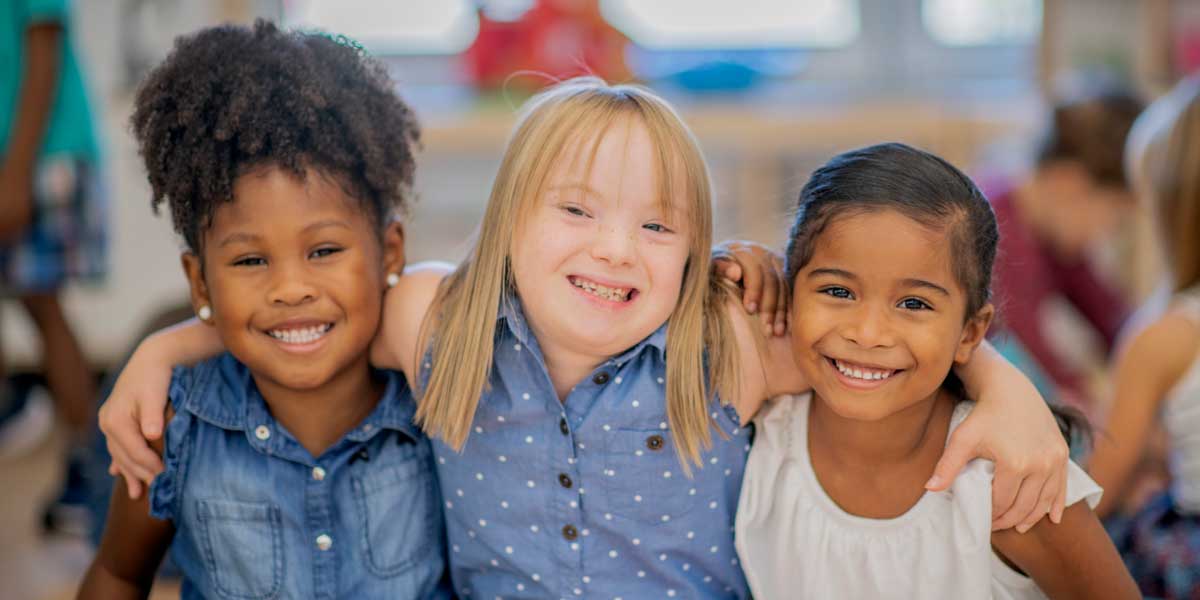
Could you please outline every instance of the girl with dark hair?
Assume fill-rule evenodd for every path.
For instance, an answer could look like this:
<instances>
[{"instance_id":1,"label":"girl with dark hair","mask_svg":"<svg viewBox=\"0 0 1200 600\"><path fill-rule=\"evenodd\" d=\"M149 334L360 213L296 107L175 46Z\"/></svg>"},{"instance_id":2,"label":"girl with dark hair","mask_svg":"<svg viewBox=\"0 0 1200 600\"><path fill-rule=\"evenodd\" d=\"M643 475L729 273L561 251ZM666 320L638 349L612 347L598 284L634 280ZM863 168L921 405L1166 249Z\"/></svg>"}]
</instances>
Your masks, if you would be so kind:
<instances>
[{"instance_id":1,"label":"girl with dark hair","mask_svg":"<svg viewBox=\"0 0 1200 600\"><path fill-rule=\"evenodd\" d=\"M1037 154L1035 167L1031 175L1018 183L984 182L1002 235L996 268L997 304L1004 309L1000 325L1012 338L997 340L997 348L1019 364L1028 355L1055 387L1046 396L1086 409L1091 405L1084 375L1055 349L1044 326L1044 309L1053 298L1067 299L1102 340L1104 352L1110 351L1129 310L1122 296L1097 274L1087 255L1089 248L1109 234L1134 205L1122 169L1122 148L1131 126L1143 106L1132 94L1114 89L1090 93L1056 105Z\"/></svg>"},{"instance_id":2,"label":"girl with dark hair","mask_svg":"<svg viewBox=\"0 0 1200 600\"><path fill-rule=\"evenodd\" d=\"M1135 598L1138 592L1092 509L1102 492L1073 462L1067 474L1067 507L1060 525L1043 520L1023 535L1010 528L992 532L992 461L972 460L945 492L927 491L923 485L944 453L947 438L973 410L951 368L966 363L982 341L995 312L990 300L990 274L998 237L994 216L984 196L965 175L939 158L904 145L885 144L841 154L816 171L802 191L787 250L787 276L793 287L791 343L794 366L812 386L812 393L778 398L756 416L756 439L746 469L736 524L737 549L755 597L867 598Z\"/></svg>"}]
</instances>

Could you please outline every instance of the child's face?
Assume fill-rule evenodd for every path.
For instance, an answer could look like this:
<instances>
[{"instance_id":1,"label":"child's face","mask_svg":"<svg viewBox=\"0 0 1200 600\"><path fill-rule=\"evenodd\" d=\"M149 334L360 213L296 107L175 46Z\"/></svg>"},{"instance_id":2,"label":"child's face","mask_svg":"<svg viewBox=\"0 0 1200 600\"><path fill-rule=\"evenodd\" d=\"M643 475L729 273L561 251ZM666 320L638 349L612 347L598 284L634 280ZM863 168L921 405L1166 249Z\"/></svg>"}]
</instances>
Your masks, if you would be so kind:
<instances>
[{"instance_id":1,"label":"child's face","mask_svg":"<svg viewBox=\"0 0 1200 600\"><path fill-rule=\"evenodd\" d=\"M966 361L986 331L991 315L990 305L964 324L967 298L952 273L951 250L944 231L933 231L892 209L836 217L817 240L811 260L799 271L793 284L794 301L791 340L796 364L812 384L815 393L840 416L867 421L880 420L930 397L938 389L954 363Z\"/></svg>"},{"instance_id":2,"label":"child's face","mask_svg":"<svg viewBox=\"0 0 1200 600\"><path fill-rule=\"evenodd\" d=\"M530 325L545 350L563 349L587 356L611 356L629 348L665 323L679 300L691 235L682 213L664 214L658 178L656 149L644 127L633 119L617 123L601 138L590 172L586 167L592 140L569 147L550 171L546 189L513 240L512 261L515 281ZM682 206L682 199L673 199L672 206Z\"/></svg>"},{"instance_id":3,"label":"child's face","mask_svg":"<svg viewBox=\"0 0 1200 600\"><path fill-rule=\"evenodd\" d=\"M273 166L244 174L233 183L234 202L220 204L203 236L203 266L194 254L184 254L184 263L191 284L194 305L210 305L213 315L209 322L216 327L227 349L254 372L260 387L274 385L293 390L314 390L353 368L365 368L368 344L374 335L380 319L385 272L403 269L403 236L398 224L388 228L381 247L376 229L357 201L345 194L337 184L311 168L305 181Z\"/></svg>"}]
</instances>

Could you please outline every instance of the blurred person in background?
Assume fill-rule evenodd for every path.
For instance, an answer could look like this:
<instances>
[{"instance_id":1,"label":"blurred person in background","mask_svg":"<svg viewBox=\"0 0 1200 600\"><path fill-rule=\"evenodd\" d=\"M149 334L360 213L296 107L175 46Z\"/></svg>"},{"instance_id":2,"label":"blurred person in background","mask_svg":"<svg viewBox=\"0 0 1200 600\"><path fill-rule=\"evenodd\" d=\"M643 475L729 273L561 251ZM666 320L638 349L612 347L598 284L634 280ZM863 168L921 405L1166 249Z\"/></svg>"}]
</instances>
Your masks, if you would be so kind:
<instances>
[{"instance_id":1,"label":"blurred person in background","mask_svg":"<svg viewBox=\"0 0 1200 600\"><path fill-rule=\"evenodd\" d=\"M43 512L46 530L85 534L88 530L83 463L96 412L94 375L69 324L60 301L61 290L69 279L98 280L105 274L105 207L99 168L99 151L86 89L71 43L70 7L67 0L8 0L0 5L0 293L21 303L38 331L43 357L41 367L58 415L69 431L69 447L62 490ZM23 436L28 447L30 424L22 416L32 409L23 395L15 394L5 378L0 380L0 454Z\"/></svg>"},{"instance_id":2,"label":"blurred person in background","mask_svg":"<svg viewBox=\"0 0 1200 600\"><path fill-rule=\"evenodd\" d=\"M1000 325L1008 335L995 340L998 348L1018 364L1027 355L1054 388L1046 395L1090 412L1091 404L1084 376L1055 351L1046 327L1045 308L1055 298L1065 299L1080 313L1102 341L1106 355L1130 311L1120 293L1098 276L1087 255L1092 246L1113 232L1134 205L1123 171L1123 151L1126 135L1144 105L1131 93L1114 88L1088 94L1054 106L1052 120L1040 146L1034 171L1022 181L983 183L998 220L1001 241L995 269Z\"/></svg>"},{"instance_id":3,"label":"blurred person in background","mask_svg":"<svg viewBox=\"0 0 1200 600\"><path fill-rule=\"evenodd\" d=\"M1143 594L1170 599L1200 597L1200 75L1193 75L1156 103L1138 120L1139 133L1149 132L1145 144L1130 142L1130 176L1151 203L1166 263L1172 297L1165 310L1154 310L1158 317L1131 333L1116 357L1114 370L1115 398L1103 436L1097 437L1096 450L1089 465L1092 476L1106 491L1095 512L1102 517L1111 517L1108 529ZM1135 490L1143 458L1153 444L1155 428L1161 424L1166 429L1169 454L1169 487L1129 515L1116 514Z\"/></svg>"}]
</instances>

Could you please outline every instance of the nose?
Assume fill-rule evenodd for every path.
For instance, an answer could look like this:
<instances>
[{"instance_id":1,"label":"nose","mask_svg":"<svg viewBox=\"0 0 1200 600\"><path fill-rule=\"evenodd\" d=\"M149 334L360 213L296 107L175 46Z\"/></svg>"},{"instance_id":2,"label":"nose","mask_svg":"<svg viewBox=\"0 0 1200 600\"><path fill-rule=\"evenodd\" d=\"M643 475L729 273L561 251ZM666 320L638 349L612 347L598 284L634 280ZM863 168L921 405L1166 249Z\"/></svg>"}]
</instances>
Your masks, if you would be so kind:
<instances>
[{"instance_id":1,"label":"nose","mask_svg":"<svg viewBox=\"0 0 1200 600\"><path fill-rule=\"evenodd\" d=\"M848 340L863 348L891 347L895 344L894 333L887 312L887 308L864 303L860 310L855 311L843 329L843 337Z\"/></svg>"},{"instance_id":2,"label":"nose","mask_svg":"<svg viewBox=\"0 0 1200 600\"><path fill-rule=\"evenodd\" d=\"M291 306L298 306L314 300L318 295L317 287L313 285L311 277L303 265L296 264L297 261L277 261L273 266L267 289L267 299L272 305Z\"/></svg>"},{"instance_id":3,"label":"nose","mask_svg":"<svg viewBox=\"0 0 1200 600\"><path fill-rule=\"evenodd\" d=\"M636 232L619 225L599 224L595 238L591 248L591 255L594 259L614 265L627 265L632 264L636 253Z\"/></svg>"}]
</instances>

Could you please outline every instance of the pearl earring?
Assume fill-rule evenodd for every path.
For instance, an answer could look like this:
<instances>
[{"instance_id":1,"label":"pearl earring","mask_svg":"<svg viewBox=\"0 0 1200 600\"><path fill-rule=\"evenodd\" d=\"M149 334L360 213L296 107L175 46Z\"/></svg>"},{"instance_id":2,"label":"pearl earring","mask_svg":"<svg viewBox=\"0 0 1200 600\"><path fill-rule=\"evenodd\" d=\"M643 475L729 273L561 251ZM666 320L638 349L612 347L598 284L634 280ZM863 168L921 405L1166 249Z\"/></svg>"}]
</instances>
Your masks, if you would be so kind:
<instances>
[{"instance_id":1,"label":"pearl earring","mask_svg":"<svg viewBox=\"0 0 1200 600\"><path fill-rule=\"evenodd\" d=\"M208 321L212 316L212 309L207 305L202 305L197 312L197 316L203 321Z\"/></svg>"},{"instance_id":2,"label":"pearl earring","mask_svg":"<svg viewBox=\"0 0 1200 600\"><path fill-rule=\"evenodd\" d=\"M385 280L388 288L395 287L399 283L400 279L400 274L394 273L388 273Z\"/></svg>"}]
</instances>

